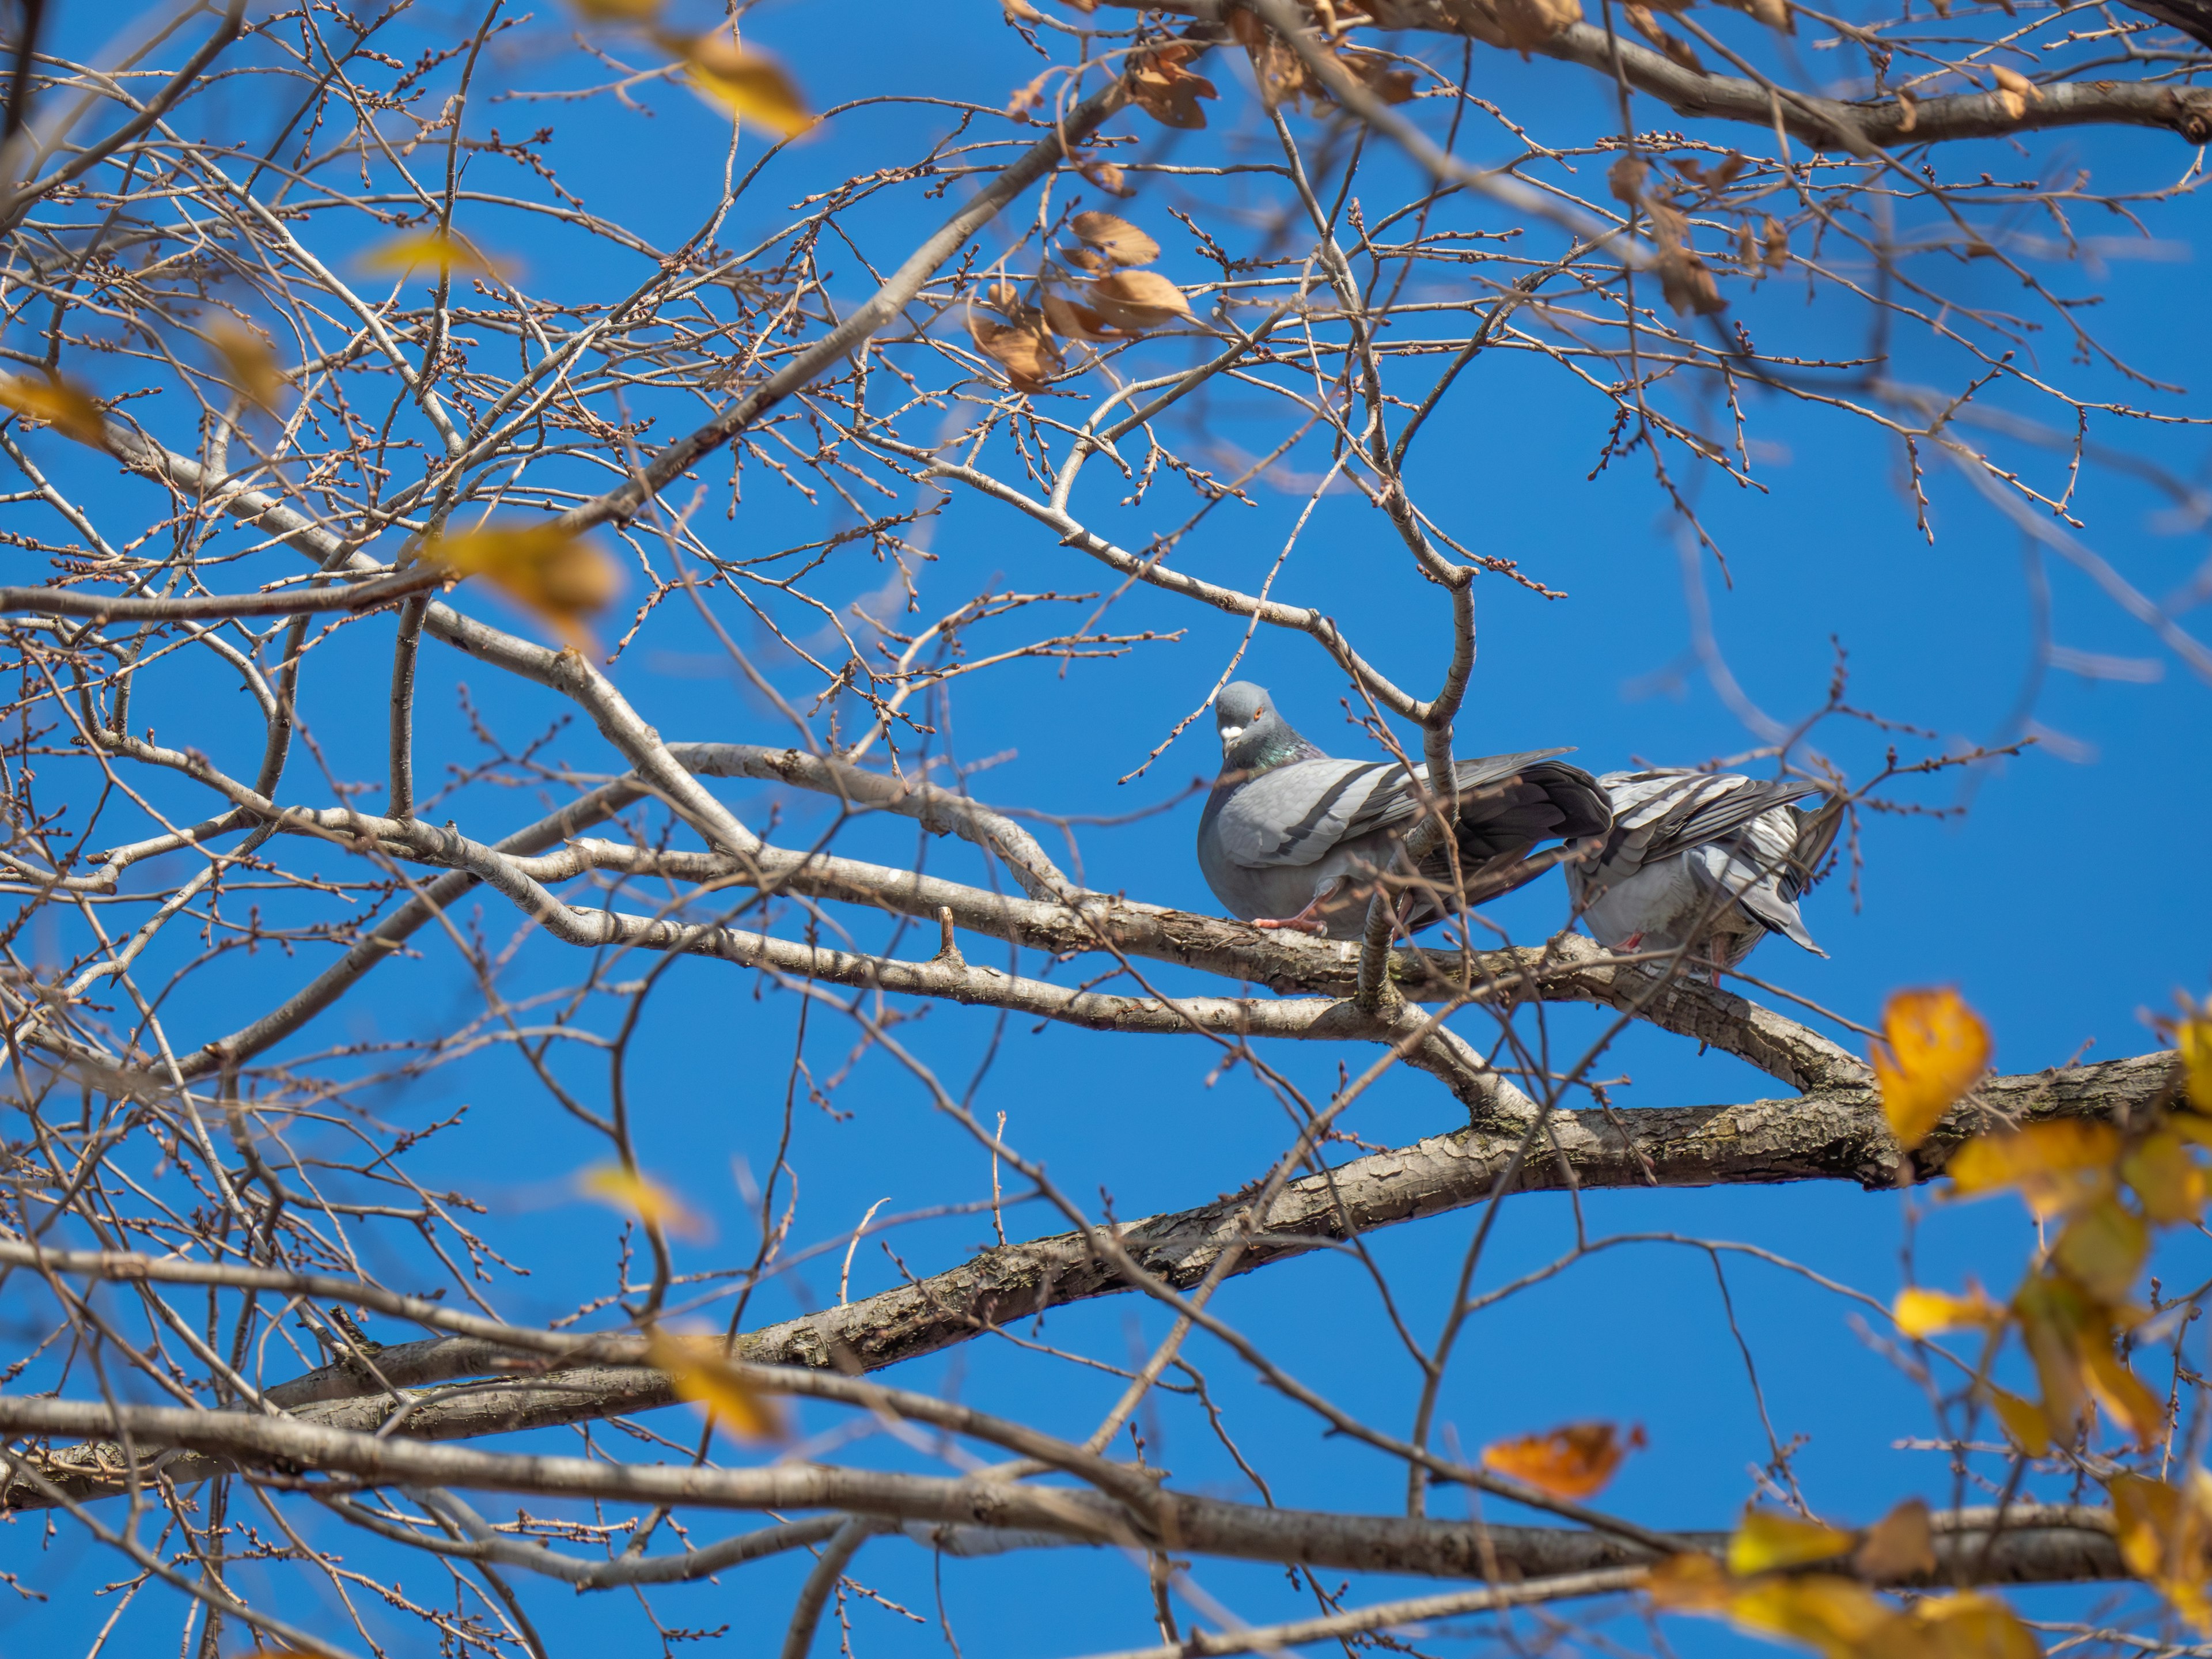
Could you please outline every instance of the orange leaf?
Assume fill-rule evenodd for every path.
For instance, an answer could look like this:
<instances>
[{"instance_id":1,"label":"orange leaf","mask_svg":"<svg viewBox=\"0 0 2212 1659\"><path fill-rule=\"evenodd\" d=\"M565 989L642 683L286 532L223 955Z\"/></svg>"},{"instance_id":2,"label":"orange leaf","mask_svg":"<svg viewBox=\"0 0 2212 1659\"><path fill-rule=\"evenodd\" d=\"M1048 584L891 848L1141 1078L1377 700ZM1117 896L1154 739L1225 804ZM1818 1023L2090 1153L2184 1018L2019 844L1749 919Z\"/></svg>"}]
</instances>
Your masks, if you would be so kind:
<instances>
[{"instance_id":1,"label":"orange leaf","mask_svg":"<svg viewBox=\"0 0 2212 1659\"><path fill-rule=\"evenodd\" d=\"M1736 1583L1716 1559L1700 1552L1688 1552L1671 1556L1650 1570L1644 1587L1656 1606L1680 1611L1717 1612L1725 1608L1736 1592Z\"/></svg>"},{"instance_id":2,"label":"orange leaf","mask_svg":"<svg viewBox=\"0 0 2212 1659\"><path fill-rule=\"evenodd\" d=\"M1897 1139L1909 1150L1920 1145L1948 1108L1977 1080L1990 1060L1991 1046L1987 1027L1952 989L1898 992L1885 1005L1883 1023L1886 1042L1875 1044L1870 1056L1880 1085L1885 1114Z\"/></svg>"},{"instance_id":3,"label":"orange leaf","mask_svg":"<svg viewBox=\"0 0 2212 1659\"><path fill-rule=\"evenodd\" d=\"M1643 1448L1647 1443L1641 1426L1632 1427L1625 1438L1619 1437L1612 1423L1591 1422L1564 1425L1551 1431L1496 1443L1484 1449L1481 1458L1484 1466L1560 1498L1582 1499L1593 1496L1608 1482L1629 1449Z\"/></svg>"},{"instance_id":4,"label":"orange leaf","mask_svg":"<svg viewBox=\"0 0 2212 1659\"><path fill-rule=\"evenodd\" d=\"M688 1342L655 1330L647 1343L647 1361L669 1374L679 1397L705 1407L714 1420L735 1437L745 1442L774 1443L786 1438L787 1431L781 1411L744 1375L707 1348L714 1339Z\"/></svg>"},{"instance_id":5,"label":"orange leaf","mask_svg":"<svg viewBox=\"0 0 2212 1659\"><path fill-rule=\"evenodd\" d=\"M94 448L106 448L106 425L101 404L80 386L63 377L52 374L43 381L26 376L0 375L0 403L27 418L52 426L68 437Z\"/></svg>"}]
</instances>

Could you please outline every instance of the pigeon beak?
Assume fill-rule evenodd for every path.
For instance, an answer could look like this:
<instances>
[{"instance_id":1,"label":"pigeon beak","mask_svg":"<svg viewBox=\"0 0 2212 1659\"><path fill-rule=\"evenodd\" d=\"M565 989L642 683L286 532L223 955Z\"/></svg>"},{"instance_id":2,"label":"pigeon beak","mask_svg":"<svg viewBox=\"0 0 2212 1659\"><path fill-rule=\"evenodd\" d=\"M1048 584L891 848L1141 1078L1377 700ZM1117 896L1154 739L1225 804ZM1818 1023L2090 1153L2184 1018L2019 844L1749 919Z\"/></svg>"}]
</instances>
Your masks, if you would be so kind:
<instances>
[{"instance_id":1,"label":"pigeon beak","mask_svg":"<svg viewBox=\"0 0 2212 1659\"><path fill-rule=\"evenodd\" d=\"M1241 736L1244 727L1234 726L1224 726L1219 728L1219 735L1224 746L1233 742Z\"/></svg>"}]
</instances>

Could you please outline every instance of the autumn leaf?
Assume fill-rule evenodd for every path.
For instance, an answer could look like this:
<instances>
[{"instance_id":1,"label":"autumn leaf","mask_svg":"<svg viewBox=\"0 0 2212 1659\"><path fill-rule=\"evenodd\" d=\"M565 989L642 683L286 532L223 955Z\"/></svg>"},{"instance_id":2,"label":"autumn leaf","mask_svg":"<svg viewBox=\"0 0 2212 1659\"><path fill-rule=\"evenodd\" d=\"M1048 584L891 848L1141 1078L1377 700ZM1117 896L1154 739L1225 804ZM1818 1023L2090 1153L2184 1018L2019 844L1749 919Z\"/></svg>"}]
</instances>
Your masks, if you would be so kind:
<instances>
[{"instance_id":1,"label":"autumn leaf","mask_svg":"<svg viewBox=\"0 0 2212 1659\"><path fill-rule=\"evenodd\" d=\"M580 1191L636 1214L647 1225L677 1236L704 1237L706 1224L667 1188L639 1172L617 1165L605 1165L587 1170L579 1177Z\"/></svg>"},{"instance_id":2,"label":"autumn leaf","mask_svg":"<svg viewBox=\"0 0 2212 1659\"><path fill-rule=\"evenodd\" d=\"M1085 342L1096 342L1115 337L1103 318L1089 307L1067 300L1048 288L1042 295L1041 304L1045 320L1053 332L1065 338Z\"/></svg>"},{"instance_id":3,"label":"autumn leaf","mask_svg":"<svg viewBox=\"0 0 2212 1659\"><path fill-rule=\"evenodd\" d=\"M1418 71L1378 52L1356 51L1342 54L1341 60L1345 67L1384 104L1395 106L1412 100L1416 95Z\"/></svg>"},{"instance_id":4,"label":"autumn leaf","mask_svg":"<svg viewBox=\"0 0 2212 1659\"><path fill-rule=\"evenodd\" d=\"M222 360L229 382L258 408L274 414L286 385L272 349L258 331L234 319L219 317L208 329L209 340Z\"/></svg>"},{"instance_id":5,"label":"autumn leaf","mask_svg":"<svg viewBox=\"0 0 2212 1659\"><path fill-rule=\"evenodd\" d=\"M664 0L569 0L574 10L587 20L594 21L628 22L647 21L657 18L663 7Z\"/></svg>"},{"instance_id":6,"label":"autumn leaf","mask_svg":"<svg viewBox=\"0 0 2212 1659\"><path fill-rule=\"evenodd\" d=\"M1762 216L1762 234L1763 263L1769 270L1778 270L1787 266L1790 258L1789 234L1786 226L1771 216Z\"/></svg>"},{"instance_id":7,"label":"autumn leaf","mask_svg":"<svg viewBox=\"0 0 2212 1659\"><path fill-rule=\"evenodd\" d=\"M1687 1552L1674 1555L1650 1570L1644 1587L1654 1603L1660 1607L1680 1611L1715 1612L1724 1610L1740 1587L1714 1557L1700 1552Z\"/></svg>"},{"instance_id":8,"label":"autumn leaf","mask_svg":"<svg viewBox=\"0 0 2212 1659\"><path fill-rule=\"evenodd\" d=\"M1134 193L1127 185L1124 171L1120 166L1110 161L1093 159L1077 163L1079 172L1097 187L1112 195L1125 197Z\"/></svg>"},{"instance_id":9,"label":"autumn leaf","mask_svg":"<svg viewBox=\"0 0 2212 1659\"><path fill-rule=\"evenodd\" d=\"M2129 1370L2114 1349L2120 1315L2063 1273L2046 1272L2030 1278L2015 1294L2012 1309L2041 1388L2041 1410L2055 1441L2071 1440L2091 1400L2140 1445L2153 1444L2166 1425L2165 1411L2156 1397Z\"/></svg>"},{"instance_id":10,"label":"autumn leaf","mask_svg":"<svg viewBox=\"0 0 2212 1659\"><path fill-rule=\"evenodd\" d=\"M2041 1659L2042 1650L2033 1634L2003 1601L1971 1590L1922 1599L1902 1616L1905 1626L1926 1639L1911 1648L1898 1643L1895 1652L1931 1651L1936 1659Z\"/></svg>"},{"instance_id":11,"label":"autumn leaf","mask_svg":"<svg viewBox=\"0 0 2212 1659\"><path fill-rule=\"evenodd\" d=\"M1201 129L1206 125L1206 117L1197 100L1218 98L1218 90L1210 81L1183 68L1183 64L1198 51L1195 46L1176 44L1153 49L1129 70L1127 79L1130 100L1162 125L1182 130Z\"/></svg>"},{"instance_id":12,"label":"autumn leaf","mask_svg":"<svg viewBox=\"0 0 2212 1659\"><path fill-rule=\"evenodd\" d=\"M1856 1540L1853 1534L1820 1522L1755 1506L1748 1508L1730 1541L1726 1559L1729 1571L1740 1577L1832 1559L1851 1549Z\"/></svg>"},{"instance_id":13,"label":"autumn leaf","mask_svg":"<svg viewBox=\"0 0 2212 1659\"><path fill-rule=\"evenodd\" d=\"M1255 86L1264 106L1272 109L1298 97L1318 90L1306 64L1297 51L1251 13L1240 8L1225 15L1232 36L1245 48L1252 67Z\"/></svg>"},{"instance_id":14,"label":"autumn leaf","mask_svg":"<svg viewBox=\"0 0 2212 1659\"><path fill-rule=\"evenodd\" d=\"M404 275L425 265L435 267L442 275L459 270L495 277L499 268L462 239L433 230L399 235L364 252L357 261L362 269L374 273Z\"/></svg>"},{"instance_id":15,"label":"autumn leaf","mask_svg":"<svg viewBox=\"0 0 2212 1659\"><path fill-rule=\"evenodd\" d=\"M1092 307L1108 323L1140 332L1192 315L1187 297L1171 281L1154 271L1124 270L1109 273L1090 284L1087 293Z\"/></svg>"},{"instance_id":16,"label":"autumn leaf","mask_svg":"<svg viewBox=\"0 0 2212 1659\"><path fill-rule=\"evenodd\" d=\"M0 404L28 419L50 425L64 435L89 447L103 449L107 446L103 408L91 394L74 381L51 372L44 380L26 376L0 375Z\"/></svg>"},{"instance_id":17,"label":"autumn leaf","mask_svg":"<svg viewBox=\"0 0 2212 1659\"><path fill-rule=\"evenodd\" d=\"M2014 119L2022 118L2030 101L2039 101L2043 96L2042 89L2027 76L2004 64L1990 65L1990 72L1998 88L1997 96L2008 114Z\"/></svg>"},{"instance_id":18,"label":"autumn leaf","mask_svg":"<svg viewBox=\"0 0 2212 1659\"><path fill-rule=\"evenodd\" d=\"M1973 1196L2014 1187L2038 1216L2051 1218L2091 1202L2111 1189L2122 1146L2118 1132L2109 1124L2079 1119L2054 1119L2032 1123L2008 1133L1978 1137L1961 1148L1946 1168L1960 1196Z\"/></svg>"},{"instance_id":19,"label":"autumn leaf","mask_svg":"<svg viewBox=\"0 0 2212 1659\"><path fill-rule=\"evenodd\" d=\"M1088 211L1076 215L1070 226L1077 237L1095 249L1111 264L1124 266L1145 265L1158 258L1161 250L1157 241L1126 220L1105 212Z\"/></svg>"},{"instance_id":20,"label":"autumn leaf","mask_svg":"<svg viewBox=\"0 0 2212 1659\"><path fill-rule=\"evenodd\" d=\"M1587 1422L1565 1425L1544 1433L1498 1442L1486 1447L1480 1456L1484 1466L1556 1497L1572 1499L1588 1498L1604 1488L1629 1450L1641 1449L1647 1443L1641 1425L1634 1427L1622 1438L1611 1423Z\"/></svg>"},{"instance_id":21,"label":"autumn leaf","mask_svg":"<svg viewBox=\"0 0 2212 1659\"><path fill-rule=\"evenodd\" d=\"M2205 1171L2182 1135L2170 1127L2152 1133L2129 1150L2118 1166L2121 1178L2137 1195L2149 1220L2162 1224L2179 1224L2195 1221L2207 1200Z\"/></svg>"},{"instance_id":22,"label":"autumn leaf","mask_svg":"<svg viewBox=\"0 0 2212 1659\"><path fill-rule=\"evenodd\" d=\"M2040 1406L2021 1395L1991 1385L1987 1389L1990 1402L2008 1435L2032 1458L2047 1455L2051 1445L2050 1423Z\"/></svg>"},{"instance_id":23,"label":"autumn leaf","mask_svg":"<svg viewBox=\"0 0 2212 1659\"><path fill-rule=\"evenodd\" d=\"M1853 1558L1854 1566L1862 1577L1876 1582L1888 1582L1934 1571L1937 1565L1933 1546L1929 1506L1917 1497L1902 1502L1869 1531Z\"/></svg>"},{"instance_id":24,"label":"autumn leaf","mask_svg":"<svg viewBox=\"0 0 2212 1659\"><path fill-rule=\"evenodd\" d=\"M2148 1228L2142 1218L2108 1195L2086 1206L2073 1216L2052 1249L2052 1257L2067 1273L2100 1301L2111 1304L2125 1299L2149 1250Z\"/></svg>"},{"instance_id":25,"label":"autumn leaf","mask_svg":"<svg viewBox=\"0 0 2212 1659\"><path fill-rule=\"evenodd\" d=\"M647 1357L650 1364L669 1374L678 1397L707 1407L712 1419L737 1439L750 1443L776 1443L787 1437L783 1414L772 1399L763 1395L736 1369L710 1352L703 1341L686 1341L655 1330L647 1342Z\"/></svg>"},{"instance_id":26,"label":"autumn leaf","mask_svg":"<svg viewBox=\"0 0 2212 1659\"><path fill-rule=\"evenodd\" d=\"M1566 27L1582 21L1583 15L1578 0L1492 0L1492 8L1506 45L1525 52L1544 44Z\"/></svg>"},{"instance_id":27,"label":"autumn leaf","mask_svg":"<svg viewBox=\"0 0 2212 1659\"><path fill-rule=\"evenodd\" d=\"M1729 1604L1731 1620L1748 1629L1790 1638L1814 1647L1831 1659L1861 1659L1872 1653L1871 1640L1899 1616L1896 1608L1856 1580L1826 1574L1808 1574L1766 1579L1740 1592Z\"/></svg>"},{"instance_id":28,"label":"autumn leaf","mask_svg":"<svg viewBox=\"0 0 2212 1659\"><path fill-rule=\"evenodd\" d=\"M1883 1017L1884 1041L1874 1044L1870 1056L1881 1090L1884 1112L1898 1140L1909 1151L1924 1140L1944 1113L1971 1087L1989 1064L1992 1048L1986 1026L1953 989L1897 992L1886 1003Z\"/></svg>"},{"instance_id":29,"label":"autumn leaf","mask_svg":"<svg viewBox=\"0 0 2212 1659\"><path fill-rule=\"evenodd\" d=\"M2212 1596L2207 1596L2207 1578L2212 1575L2212 1478L2201 1468L2191 1468L2184 1486L2126 1473L2106 1479L2121 1559L2130 1572L2154 1589L2201 1634L2212 1634Z\"/></svg>"},{"instance_id":30,"label":"autumn leaf","mask_svg":"<svg viewBox=\"0 0 2212 1659\"><path fill-rule=\"evenodd\" d=\"M1001 323L981 315L971 308L969 318L969 331L979 349L1000 365L1015 390L1032 393L1044 391L1051 377L1061 372L1065 365L1056 344L1045 327L1042 314L1024 312L1016 322Z\"/></svg>"},{"instance_id":31,"label":"autumn leaf","mask_svg":"<svg viewBox=\"0 0 2212 1659\"><path fill-rule=\"evenodd\" d=\"M482 576L521 605L548 620L568 643L586 650L591 642L582 626L583 618L604 608L620 589L620 573L611 559L596 545L548 523L474 530L431 540L422 548L422 558L447 565L463 576Z\"/></svg>"},{"instance_id":32,"label":"autumn leaf","mask_svg":"<svg viewBox=\"0 0 2212 1659\"><path fill-rule=\"evenodd\" d=\"M2170 1025L2182 1073L2184 1090L2189 1103L2198 1112L2212 1116L2212 1002L2201 1015L2193 1010Z\"/></svg>"},{"instance_id":33,"label":"autumn leaf","mask_svg":"<svg viewBox=\"0 0 2212 1659\"><path fill-rule=\"evenodd\" d=\"M776 59L744 46L727 33L719 30L690 36L655 30L655 43L684 63L684 76L705 100L740 118L758 121L785 141L797 137L816 124L798 87Z\"/></svg>"},{"instance_id":34,"label":"autumn leaf","mask_svg":"<svg viewBox=\"0 0 2212 1659\"><path fill-rule=\"evenodd\" d=\"M1971 1282L1964 1296L1917 1287L1908 1287L1899 1291L1893 1304L1893 1316L1900 1330L1908 1337L1919 1338L1951 1330L1993 1328L2004 1321L2005 1310Z\"/></svg>"}]
</instances>

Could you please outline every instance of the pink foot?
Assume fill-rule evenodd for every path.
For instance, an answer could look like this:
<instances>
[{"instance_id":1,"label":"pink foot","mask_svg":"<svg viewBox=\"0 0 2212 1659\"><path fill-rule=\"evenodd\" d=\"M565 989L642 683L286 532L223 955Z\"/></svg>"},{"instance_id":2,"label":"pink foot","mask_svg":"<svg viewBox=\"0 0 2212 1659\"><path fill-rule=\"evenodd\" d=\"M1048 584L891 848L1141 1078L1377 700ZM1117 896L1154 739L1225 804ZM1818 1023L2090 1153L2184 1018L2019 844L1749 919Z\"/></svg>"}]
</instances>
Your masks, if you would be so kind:
<instances>
[{"instance_id":1,"label":"pink foot","mask_svg":"<svg viewBox=\"0 0 2212 1659\"><path fill-rule=\"evenodd\" d=\"M1644 938L1644 933L1639 931L1626 937L1613 948L1616 952L1630 952L1638 949Z\"/></svg>"},{"instance_id":2,"label":"pink foot","mask_svg":"<svg viewBox=\"0 0 2212 1659\"><path fill-rule=\"evenodd\" d=\"M1261 918L1251 920L1248 925L1261 930L1288 930L1322 936L1327 933L1327 922L1303 915L1290 918Z\"/></svg>"}]
</instances>

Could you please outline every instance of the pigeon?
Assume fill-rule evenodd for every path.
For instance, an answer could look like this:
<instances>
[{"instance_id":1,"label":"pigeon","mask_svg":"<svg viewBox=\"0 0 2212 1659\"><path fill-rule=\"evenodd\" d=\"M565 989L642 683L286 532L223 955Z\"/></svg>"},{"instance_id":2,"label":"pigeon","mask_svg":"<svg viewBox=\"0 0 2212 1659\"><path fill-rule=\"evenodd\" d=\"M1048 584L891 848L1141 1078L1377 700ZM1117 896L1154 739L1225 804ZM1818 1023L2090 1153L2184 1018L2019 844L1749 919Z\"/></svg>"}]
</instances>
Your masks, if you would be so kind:
<instances>
[{"instance_id":1,"label":"pigeon","mask_svg":"<svg viewBox=\"0 0 2212 1659\"><path fill-rule=\"evenodd\" d=\"M1224 764L1197 828L1198 860L1211 890L1232 915L1262 928L1289 928L1339 940L1358 939L1376 885L1401 893L1401 926L1409 933L1440 921L1455 901L1448 849L1440 846L1423 859L1414 877L1395 860L1400 843L1422 819L1426 766L1333 758L1291 728L1264 688L1239 681L1223 689L1216 703ZM1467 903L1482 902L1531 880L1553 860L1527 857L1536 843L1548 839L1602 836L1611 822L1604 793L1587 772L1551 758L1569 750L1556 749L1455 763L1459 861Z\"/></svg>"},{"instance_id":2,"label":"pigeon","mask_svg":"<svg viewBox=\"0 0 2212 1659\"><path fill-rule=\"evenodd\" d=\"M1815 784L1662 769L1607 774L1599 781L1612 803L1610 830L1578 843L1564 867L1575 908L1598 941L1613 951L1681 950L1717 982L1720 969L1737 967L1770 932L1778 932L1805 950L1825 957L1805 927L1796 904L1830 851L1841 818L1841 801L1832 796L1811 811L1791 804L1826 791Z\"/></svg>"},{"instance_id":3,"label":"pigeon","mask_svg":"<svg viewBox=\"0 0 2212 1659\"><path fill-rule=\"evenodd\" d=\"M2128 0L2133 9L2185 33L2203 46L2212 47L2212 0Z\"/></svg>"}]
</instances>

